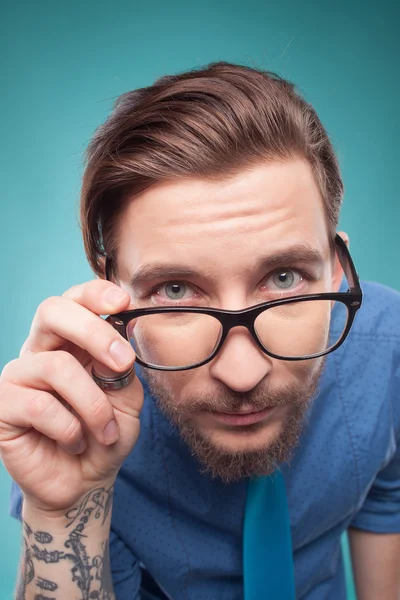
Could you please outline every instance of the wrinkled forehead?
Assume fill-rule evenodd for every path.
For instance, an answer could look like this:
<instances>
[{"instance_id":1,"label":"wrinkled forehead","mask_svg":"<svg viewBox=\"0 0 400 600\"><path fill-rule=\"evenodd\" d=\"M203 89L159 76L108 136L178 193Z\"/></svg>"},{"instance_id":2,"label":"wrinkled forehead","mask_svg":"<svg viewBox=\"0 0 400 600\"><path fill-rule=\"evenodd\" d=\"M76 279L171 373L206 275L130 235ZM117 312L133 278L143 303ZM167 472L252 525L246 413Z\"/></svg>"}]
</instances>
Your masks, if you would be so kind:
<instances>
[{"instance_id":1,"label":"wrinkled forehead","mask_svg":"<svg viewBox=\"0 0 400 600\"><path fill-rule=\"evenodd\" d=\"M130 202L121 218L119 237L118 263L121 277L152 261L166 261L180 265L190 264L209 269L247 268L257 257L284 251L289 248L301 245L313 248L328 259L329 255L329 239L324 205L310 166L304 160L297 159L285 162L271 162L250 168L224 180L185 179L157 184Z\"/></svg>"}]
</instances>

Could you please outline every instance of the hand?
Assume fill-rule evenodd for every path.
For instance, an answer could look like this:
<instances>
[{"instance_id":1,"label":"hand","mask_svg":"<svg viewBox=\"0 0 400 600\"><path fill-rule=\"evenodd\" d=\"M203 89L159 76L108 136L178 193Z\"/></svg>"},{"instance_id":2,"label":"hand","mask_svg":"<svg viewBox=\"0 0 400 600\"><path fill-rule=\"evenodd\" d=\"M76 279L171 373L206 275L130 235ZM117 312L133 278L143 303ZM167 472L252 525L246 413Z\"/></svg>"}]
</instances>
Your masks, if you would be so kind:
<instances>
[{"instance_id":1,"label":"hand","mask_svg":"<svg viewBox=\"0 0 400 600\"><path fill-rule=\"evenodd\" d=\"M49 298L40 305L34 318L29 335L21 350L20 357L5 366L0 379L0 450L3 463L13 479L18 483L30 505L46 511L58 511L69 507L86 493L97 486L112 485L122 463L137 441L140 426L139 418L143 403L143 391L140 381L135 377L130 385L120 390L104 393L91 378L92 365L100 376L116 376L129 370L134 363L135 355L131 345L99 315L116 313L130 307L130 296L113 283L102 280L94 280L71 288L60 297Z\"/></svg>"}]
</instances>

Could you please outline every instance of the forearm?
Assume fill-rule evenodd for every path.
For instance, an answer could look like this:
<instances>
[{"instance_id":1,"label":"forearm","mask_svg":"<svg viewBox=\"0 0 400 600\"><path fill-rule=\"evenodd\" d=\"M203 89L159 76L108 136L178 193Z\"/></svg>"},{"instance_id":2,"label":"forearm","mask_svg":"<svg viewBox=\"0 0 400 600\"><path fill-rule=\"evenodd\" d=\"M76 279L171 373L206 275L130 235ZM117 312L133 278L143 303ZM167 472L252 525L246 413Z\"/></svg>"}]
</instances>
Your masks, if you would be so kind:
<instances>
[{"instance_id":1,"label":"forearm","mask_svg":"<svg viewBox=\"0 0 400 600\"><path fill-rule=\"evenodd\" d=\"M32 508L28 502L24 502L23 515L23 542L24 546L19 580L16 593L16 600L88 600L94 598L98 600L115 600L112 583L109 553L109 540L112 498L112 489L99 488L90 492L79 502L65 513L48 515Z\"/></svg>"},{"instance_id":2,"label":"forearm","mask_svg":"<svg viewBox=\"0 0 400 600\"><path fill-rule=\"evenodd\" d=\"M358 600L375 600L379 598L387 600L400 600L400 534L376 534L350 528L349 535L353 570Z\"/></svg>"}]
</instances>

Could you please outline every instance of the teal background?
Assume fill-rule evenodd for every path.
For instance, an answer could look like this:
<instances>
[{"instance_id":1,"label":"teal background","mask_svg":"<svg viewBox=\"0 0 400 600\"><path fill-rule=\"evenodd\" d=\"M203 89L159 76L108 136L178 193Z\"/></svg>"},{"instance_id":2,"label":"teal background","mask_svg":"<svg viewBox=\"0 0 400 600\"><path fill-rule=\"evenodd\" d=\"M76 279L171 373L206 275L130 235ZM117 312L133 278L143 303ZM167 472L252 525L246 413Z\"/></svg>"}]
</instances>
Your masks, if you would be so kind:
<instances>
[{"instance_id":1,"label":"teal background","mask_svg":"<svg viewBox=\"0 0 400 600\"><path fill-rule=\"evenodd\" d=\"M284 0L278 2L229 0L190 2L180 0L144 2L126 1L2 2L0 8L1 80L0 108L2 140L0 151L1 187L1 299L2 331L0 351L0 366L17 356L38 304L48 296L60 294L72 285L93 277L84 257L78 224L78 198L84 148L95 128L105 118L115 97L129 89L149 84L159 76L219 60L229 60L270 69L296 82L320 115L338 151L346 187L342 226L350 234L352 252L360 275L400 289L399 251L398 142L400 131L398 114L399 82L399 5L396 1L365 2L338 0L331 2ZM11 598L19 550L19 525L7 516L10 479L0 465L0 525L1 537L0 564L1 600Z\"/></svg>"}]
</instances>

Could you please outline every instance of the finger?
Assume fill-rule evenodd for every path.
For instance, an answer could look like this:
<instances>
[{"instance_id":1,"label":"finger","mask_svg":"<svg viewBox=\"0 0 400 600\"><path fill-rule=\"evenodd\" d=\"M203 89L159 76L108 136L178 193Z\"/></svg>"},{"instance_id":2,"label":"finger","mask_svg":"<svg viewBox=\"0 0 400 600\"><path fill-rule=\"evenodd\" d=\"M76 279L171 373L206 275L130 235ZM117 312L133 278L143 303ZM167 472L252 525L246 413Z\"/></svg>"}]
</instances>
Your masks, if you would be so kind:
<instances>
[{"instance_id":1,"label":"finger","mask_svg":"<svg viewBox=\"0 0 400 600\"><path fill-rule=\"evenodd\" d=\"M39 390L34 390L18 386L8 381L2 384L0 400L2 418L1 429L1 445L26 433L27 429L33 428L45 436L55 441L72 454L82 453L87 448L82 425L77 417L69 411L48 392ZM9 402L9 398L13 398L14 402Z\"/></svg>"},{"instance_id":2,"label":"finger","mask_svg":"<svg viewBox=\"0 0 400 600\"><path fill-rule=\"evenodd\" d=\"M128 293L120 287L109 281L98 279L74 286L65 292L63 296L89 308L92 312L100 314L112 314L123 310L135 308ZM104 363L98 360L94 356L93 367L97 374L104 377L112 376L113 374ZM121 327L114 328L121 334ZM110 322L109 317L105 321ZM126 372L131 370L127 368Z\"/></svg>"},{"instance_id":3,"label":"finger","mask_svg":"<svg viewBox=\"0 0 400 600\"><path fill-rule=\"evenodd\" d=\"M120 439L129 439L132 434L132 418L139 419L143 407L144 397L144 392L143 387L138 377L134 377L130 384L124 388L113 391L107 390L107 396L112 403L120 431Z\"/></svg>"},{"instance_id":4,"label":"finger","mask_svg":"<svg viewBox=\"0 0 400 600\"><path fill-rule=\"evenodd\" d=\"M31 332L23 347L20 356L31 353L45 352L59 348L68 341L87 351L87 353L113 372L122 372L127 370L132 366L135 356L132 346L106 321L86 308L65 297L51 297L44 301L39 307L32 324Z\"/></svg>"},{"instance_id":5,"label":"finger","mask_svg":"<svg viewBox=\"0 0 400 600\"><path fill-rule=\"evenodd\" d=\"M95 314L112 314L126 309L131 302L130 294L112 282L100 279L96 279L72 287L62 294L63 297L73 301L85 307Z\"/></svg>"},{"instance_id":6,"label":"finger","mask_svg":"<svg viewBox=\"0 0 400 600\"><path fill-rule=\"evenodd\" d=\"M133 328L136 323L137 319L129 323L129 329L125 329L125 328L118 319L111 315L104 320L108 323L121 335L126 334L129 340L132 336L132 332ZM92 363L92 367L96 374L105 377L110 377L115 376L103 363L93 358ZM117 374L117 376L122 376L132 370L132 367L131 367L121 374ZM136 354L135 357L136 360Z\"/></svg>"},{"instance_id":7,"label":"finger","mask_svg":"<svg viewBox=\"0 0 400 600\"><path fill-rule=\"evenodd\" d=\"M56 393L68 404L83 421L87 427L93 434L100 444L113 444L118 438L119 434L117 423L112 405L104 391L100 389L80 363L69 353L62 351L54 351L28 355L8 364L3 374L6 379L16 385Z\"/></svg>"},{"instance_id":8,"label":"finger","mask_svg":"<svg viewBox=\"0 0 400 600\"><path fill-rule=\"evenodd\" d=\"M126 309L130 303L130 297L128 293L112 282L98 279L73 286L65 292L62 297L70 299L98 315L115 313ZM32 348L32 335L40 325L40 316L46 309L47 304L57 298L47 298L39 307L33 321L30 335L23 345L21 349L20 355L34 351ZM53 343L52 347L56 348L65 341L53 332Z\"/></svg>"}]
</instances>

